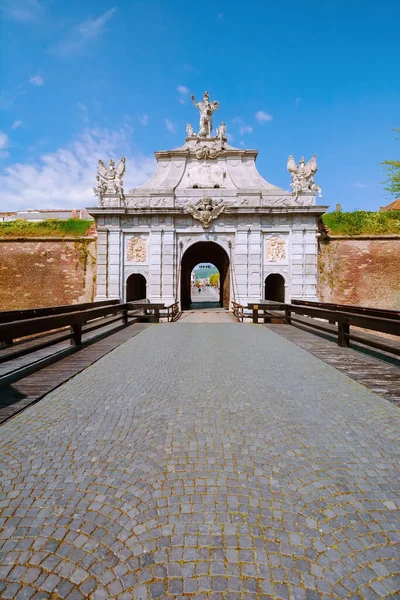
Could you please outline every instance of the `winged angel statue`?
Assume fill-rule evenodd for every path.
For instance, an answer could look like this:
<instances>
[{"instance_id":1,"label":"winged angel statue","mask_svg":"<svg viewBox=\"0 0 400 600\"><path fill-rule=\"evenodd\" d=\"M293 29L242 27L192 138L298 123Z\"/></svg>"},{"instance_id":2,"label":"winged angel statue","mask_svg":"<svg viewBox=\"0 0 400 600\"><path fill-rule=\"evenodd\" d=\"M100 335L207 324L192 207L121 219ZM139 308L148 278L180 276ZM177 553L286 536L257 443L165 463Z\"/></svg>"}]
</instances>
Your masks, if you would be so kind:
<instances>
[{"instance_id":1,"label":"winged angel statue","mask_svg":"<svg viewBox=\"0 0 400 600\"><path fill-rule=\"evenodd\" d=\"M202 200L194 205L189 204L187 207L188 212L190 212L194 218L200 220L204 228L209 228L211 224L212 220L216 219L219 215L223 211L225 207L222 201L219 205L214 205L212 200L209 196L204 196Z\"/></svg>"},{"instance_id":2,"label":"winged angel statue","mask_svg":"<svg viewBox=\"0 0 400 600\"><path fill-rule=\"evenodd\" d=\"M314 182L313 177L318 169L316 158L315 153L306 165L305 160L303 156L297 165L292 155L289 156L287 167L292 176L291 188L294 195L305 194L312 192L321 192L321 188Z\"/></svg>"},{"instance_id":3,"label":"winged angel statue","mask_svg":"<svg viewBox=\"0 0 400 600\"><path fill-rule=\"evenodd\" d=\"M116 166L112 158L109 162L108 168L102 160L98 161L97 174L96 179L98 184L93 189L95 195L102 199L103 194L118 194L122 201L124 196L123 183L123 179L122 179L126 169L126 160L123 156Z\"/></svg>"}]
</instances>

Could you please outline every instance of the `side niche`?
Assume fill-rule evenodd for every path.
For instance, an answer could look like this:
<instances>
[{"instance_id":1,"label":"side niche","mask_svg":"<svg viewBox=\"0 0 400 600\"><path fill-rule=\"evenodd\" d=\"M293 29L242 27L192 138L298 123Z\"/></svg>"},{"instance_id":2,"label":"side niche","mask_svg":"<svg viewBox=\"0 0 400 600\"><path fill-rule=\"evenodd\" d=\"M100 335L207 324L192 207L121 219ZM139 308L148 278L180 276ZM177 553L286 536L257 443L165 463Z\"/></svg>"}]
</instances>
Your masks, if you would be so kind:
<instances>
[{"instance_id":1,"label":"side niche","mask_svg":"<svg viewBox=\"0 0 400 600\"><path fill-rule=\"evenodd\" d=\"M278 236L272 236L266 240L266 260L269 262L282 262L286 260L287 253L286 250L286 241L282 238Z\"/></svg>"},{"instance_id":2,"label":"side niche","mask_svg":"<svg viewBox=\"0 0 400 600\"><path fill-rule=\"evenodd\" d=\"M145 263L147 256L146 239L142 237L138 236L134 236L127 239L126 246L126 258L127 262L132 263Z\"/></svg>"}]
</instances>

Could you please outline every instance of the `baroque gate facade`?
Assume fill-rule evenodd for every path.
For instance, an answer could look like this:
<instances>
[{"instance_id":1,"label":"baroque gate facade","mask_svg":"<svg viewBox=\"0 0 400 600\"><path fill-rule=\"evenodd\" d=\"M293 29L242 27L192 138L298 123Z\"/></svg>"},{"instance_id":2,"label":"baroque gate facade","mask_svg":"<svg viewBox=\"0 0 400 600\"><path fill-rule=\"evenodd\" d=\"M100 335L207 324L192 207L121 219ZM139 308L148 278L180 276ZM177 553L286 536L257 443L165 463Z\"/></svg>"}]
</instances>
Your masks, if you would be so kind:
<instances>
[{"instance_id":1,"label":"baroque gate facade","mask_svg":"<svg viewBox=\"0 0 400 600\"><path fill-rule=\"evenodd\" d=\"M177 300L187 303L185 288L188 276L182 267L190 263L184 258L191 254L203 262L220 263L218 246L224 256L225 282L220 301L228 309L231 299L244 304L262 301L268 293L267 278L271 275L280 276L285 302L295 298L316 300L318 244L317 218L326 211L326 207L316 205L316 196L320 189L312 180L317 168L315 156L306 164L302 158L297 166L293 158L289 156L288 169L292 177L292 191L286 191L269 183L258 173L255 162L258 152L254 150L234 148L227 143L225 123L218 128L216 136L202 126L202 113L200 109L200 127L198 135L188 123L185 144L178 149L155 152L157 167L153 178L143 186L124 192L122 179L125 172L125 158L116 165L111 160L109 167L99 160L96 191L98 206L87 209L96 221L98 238L97 259L96 300L113 299L127 300L128 279L132 275L142 275L145 280L146 297L153 302L171 303ZM205 93L203 103L213 105ZM212 249L216 250L214 261Z\"/></svg>"}]
</instances>

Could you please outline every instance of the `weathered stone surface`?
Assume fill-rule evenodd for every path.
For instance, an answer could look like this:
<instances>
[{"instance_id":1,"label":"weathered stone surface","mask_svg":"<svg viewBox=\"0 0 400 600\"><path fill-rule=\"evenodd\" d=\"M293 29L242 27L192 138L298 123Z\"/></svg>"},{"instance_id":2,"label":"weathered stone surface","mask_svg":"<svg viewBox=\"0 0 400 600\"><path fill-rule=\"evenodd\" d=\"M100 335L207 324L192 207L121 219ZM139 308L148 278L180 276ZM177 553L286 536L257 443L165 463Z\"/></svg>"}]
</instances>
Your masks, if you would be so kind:
<instances>
[{"instance_id":1,"label":"weathered stone surface","mask_svg":"<svg viewBox=\"0 0 400 600\"><path fill-rule=\"evenodd\" d=\"M0 242L0 254L1 258L0 275L0 310L11 310L72 304L80 302L91 302L94 297L94 277L96 261L96 242L95 238L87 239L41 239L29 238L18 240L2 238Z\"/></svg>"},{"instance_id":2,"label":"weathered stone surface","mask_svg":"<svg viewBox=\"0 0 400 600\"><path fill-rule=\"evenodd\" d=\"M277 598L297 599L394 598L398 587L395 576L399 569L397 538L399 530L399 409L262 326L231 324L174 324L151 326L2 427L0 447L2 489L0 499L1 598L110 598L143 600L191 597L223 600Z\"/></svg>"},{"instance_id":3,"label":"weathered stone surface","mask_svg":"<svg viewBox=\"0 0 400 600\"><path fill-rule=\"evenodd\" d=\"M367 236L363 239L351 238L334 238L329 241L320 244L319 253L318 297L320 301L360 305L392 309L400 309L400 237L393 236L391 240L380 236L373 238Z\"/></svg>"}]
</instances>

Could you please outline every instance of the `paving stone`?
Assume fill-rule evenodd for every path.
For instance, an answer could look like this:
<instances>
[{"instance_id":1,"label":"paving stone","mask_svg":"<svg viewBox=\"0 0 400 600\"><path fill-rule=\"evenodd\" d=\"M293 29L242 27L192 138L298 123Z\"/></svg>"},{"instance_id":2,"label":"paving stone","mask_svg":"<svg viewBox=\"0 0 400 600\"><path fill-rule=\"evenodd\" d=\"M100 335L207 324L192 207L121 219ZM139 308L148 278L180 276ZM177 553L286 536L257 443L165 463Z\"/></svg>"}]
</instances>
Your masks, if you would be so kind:
<instances>
[{"instance_id":1,"label":"paving stone","mask_svg":"<svg viewBox=\"0 0 400 600\"><path fill-rule=\"evenodd\" d=\"M295 600L361 599L368 600L396 594L400 498L398 486L400 458L397 445L400 416L397 408L263 326L182 323L149 327L3 426L0 447L5 495L0 497L0 596L19 600L57 597L74 600L89 596L93 600L144 600L194 597L198 600L242 600L276 598Z\"/></svg>"}]
</instances>

